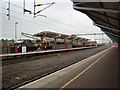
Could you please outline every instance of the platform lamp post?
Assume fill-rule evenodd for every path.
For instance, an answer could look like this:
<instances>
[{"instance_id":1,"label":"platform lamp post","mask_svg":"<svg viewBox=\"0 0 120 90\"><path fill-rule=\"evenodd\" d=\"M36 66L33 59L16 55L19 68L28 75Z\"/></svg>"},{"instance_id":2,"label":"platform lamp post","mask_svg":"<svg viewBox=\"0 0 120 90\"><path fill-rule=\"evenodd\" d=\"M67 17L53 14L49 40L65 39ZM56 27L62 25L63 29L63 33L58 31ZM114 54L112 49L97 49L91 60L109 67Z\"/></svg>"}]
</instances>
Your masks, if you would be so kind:
<instances>
[{"instance_id":1,"label":"platform lamp post","mask_svg":"<svg viewBox=\"0 0 120 90\"><path fill-rule=\"evenodd\" d=\"M17 26L18 22L15 22L15 53L18 53L17 40Z\"/></svg>"},{"instance_id":2,"label":"platform lamp post","mask_svg":"<svg viewBox=\"0 0 120 90\"><path fill-rule=\"evenodd\" d=\"M17 42L17 26L18 22L15 22L15 42Z\"/></svg>"}]
</instances>

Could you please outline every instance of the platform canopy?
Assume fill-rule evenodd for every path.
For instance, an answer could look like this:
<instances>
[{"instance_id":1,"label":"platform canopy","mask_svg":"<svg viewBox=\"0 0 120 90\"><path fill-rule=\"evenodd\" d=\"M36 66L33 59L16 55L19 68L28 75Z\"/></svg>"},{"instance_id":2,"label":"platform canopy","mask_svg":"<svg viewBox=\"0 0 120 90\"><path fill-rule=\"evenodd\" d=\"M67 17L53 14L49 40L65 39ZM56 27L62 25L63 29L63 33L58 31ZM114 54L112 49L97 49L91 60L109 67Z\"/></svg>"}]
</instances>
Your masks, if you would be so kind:
<instances>
[{"instance_id":1,"label":"platform canopy","mask_svg":"<svg viewBox=\"0 0 120 90\"><path fill-rule=\"evenodd\" d=\"M57 38L61 39L64 39L69 37L69 35L57 33L48 31L44 31L36 34L34 34L34 36L41 37L43 37L54 38L59 39Z\"/></svg>"},{"instance_id":2,"label":"platform canopy","mask_svg":"<svg viewBox=\"0 0 120 90\"><path fill-rule=\"evenodd\" d=\"M44 31L36 34L34 34L34 36L41 37L42 37L55 38L59 36L60 34L53 32L48 31Z\"/></svg>"},{"instance_id":3,"label":"platform canopy","mask_svg":"<svg viewBox=\"0 0 120 90\"><path fill-rule=\"evenodd\" d=\"M82 38L81 41L88 41L90 39Z\"/></svg>"},{"instance_id":4,"label":"platform canopy","mask_svg":"<svg viewBox=\"0 0 120 90\"><path fill-rule=\"evenodd\" d=\"M89 40L89 39L78 37L74 40L82 41L83 40L87 40L85 41Z\"/></svg>"},{"instance_id":5,"label":"platform canopy","mask_svg":"<svg viewBox=\"0 0 120 90\"><path fill-rule=\"evenodd\" d=\"M80 37L78 37L75 35L70 35L57 33L48 31L44 31L36 34L34 34L34 36L39 37L45 37L52 38L61 39L74 40L80 40L78 41L82 40L80 41L84 40L87 41L88 39Z\"/></svg>"},{"instance_id":6,"label":"platform canopy","mask_svg":"<svg viewBox=\"0 0 120 90\"><path fill-rule=\"evenodd\" d=\"M60 34L57 38L61 39L65 39L69 37L69 35L64 34Z\"/></svg>"},{"instance_id":7,"label":"platform canopy","mask_svg":"<svg viewBox=\"0 0 120 90\"><path fill-rule=\"evenodd\" d=\"M111 0L111 2L107 2L110 0L72 0L73 4L74 2L73 8L79 11L84 13L90 17L94 22L94 26L95 25L101 28L101 30L107 34L107 37L108 35L111 39L112 40L116 42L120 42L120 38L119 40L120 36L120 4L119 0Z\"/></svg>"},{"instance_id":8,"label":"platform canopy","mask_svg":"<svg viewBox=\"0 0 120 90\"><path fill-rule=\"evenodd\" d=\"M66 39L70 40L74 40L78 37L75 35L68 35L70 36Z\"/></svg>"}]
</instances>

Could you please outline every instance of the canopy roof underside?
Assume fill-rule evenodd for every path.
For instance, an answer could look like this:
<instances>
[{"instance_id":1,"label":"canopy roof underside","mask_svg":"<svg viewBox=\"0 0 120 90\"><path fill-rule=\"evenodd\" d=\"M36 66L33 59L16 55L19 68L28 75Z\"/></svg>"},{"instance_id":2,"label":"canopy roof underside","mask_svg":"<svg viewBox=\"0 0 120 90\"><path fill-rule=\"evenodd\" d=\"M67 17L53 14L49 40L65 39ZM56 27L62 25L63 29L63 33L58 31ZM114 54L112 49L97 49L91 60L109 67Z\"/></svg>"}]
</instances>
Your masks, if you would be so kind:
<instances>
[{"instance_id":1,"label":"canopy roof underside","mask_svg":"<svg viewBox=\"0 0 120 90\"><path fill-rule=\"evenodd\" d=\"M77 1L76 3L76 0L72 0L74 4L73 7L75 9L81 12L86 14L87 15L93 20L94 24L95 25L101 28L101 30L107 34L107 37L108 35L111 39L112 40L116 42L120 42L120 38L119 40L120 34L120 2L81 2L78 0Z\"/></svg>"},{"instance_id":2,"label":"canopy roof underside","mask_svg":"<svg viewBox=\"0 0 120 90\"><path fill-rule=\"evenodd\" d=\"M78 37L74 35L69 35L57 33L48 31L44 31L39 33L34 34L34 36L39 37L46 37L51 38L62 39L75 40L89 40L89 39Z\"/></svg>"}]
</instances>

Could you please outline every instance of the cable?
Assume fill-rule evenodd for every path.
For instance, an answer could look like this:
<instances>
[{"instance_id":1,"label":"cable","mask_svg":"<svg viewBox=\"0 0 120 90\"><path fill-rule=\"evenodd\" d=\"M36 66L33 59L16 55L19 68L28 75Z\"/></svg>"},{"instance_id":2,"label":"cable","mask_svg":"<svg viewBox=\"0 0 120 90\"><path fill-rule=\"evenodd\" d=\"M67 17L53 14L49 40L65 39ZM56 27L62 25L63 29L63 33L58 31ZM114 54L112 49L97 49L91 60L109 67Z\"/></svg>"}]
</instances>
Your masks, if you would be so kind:
<instances>
[{"instance_id":1,"label":"cable","mask_svg":"<svg viewBox=\"0 0 120 90\"><path fill-rule=\"evenodd\" d=\"M24 9L23 8L14 4L10 4L16 7L20 8ZM68 26L72 28L75 30L78 30L76 29L75 29L71 26L67 25ZM11 11L18 14L21 14L14 11ZM50 24L48 23L42 21L43 23ZM55 27L62 28L58 26L57 26ZM62 29L69 30L65 28L64 28ZM7 1L6 3L8 3ZM30 16L30 18L31 18L31 17ZM54 26L55 26L55 25L54 24Z\"/></svg>"},{"instance_id":2,"label":"cable","mask_svg":"<svg viewBox=\"0 0 120 90\"><path fill-rule=\"evenodd\" d=\"M61 23L75 30L76 30L78 29L77 28L67 24L61 22L57 20L52 18L46 17L47 18L51 20L53 20L57 22ZM75 29L75 28L76 28L76 29Z\"/></svg>"},{"instance_id":3,"label":"cable","mask_svg":"<svg viewBox=\"0 0 120 90\"><path fill-rule=\"evenodd\" d=\"M40 20L42 22L46 24L58 27L57 29L60 28L64 28L62 29L68 30L68 29L61 27L55 25L45 22L44 22ZM12 10L9 11L11 11L18 14L23 15L19 13ZM12 5L17 6L17 5L12 4ZM30 17L30 18L34 19L31 17ZM4 9L5 9L5 8L4 7ZM28 16L27 15L27 17L28 17Z\"/></svg>"},{"instance_id":4,"label":"cable","mask_svg":"<svg viewBox=\"0 0 120 90\"><path fill-rule=\"evenodd\" d=\"M62 8L58 5L57 7L64 11L67 15L68 14L68 16L72 17L73 18L75 19L72 19L77 21L78 24L79 20L78 20L74 17L70 16L72 15L69 15L66 10ZM89 27L86 26L80 22L80 23L90 30ZM87 33L88 33L88 32L87 31Z\"/></svg>"},{"instance_id":5,"label":"cable","mask_svg":"<svg viewBox=\"0 0 120 90\"><path fill-rule=\"evenodd\" d=\"M66 12L65 10L65 12L69 17L70 17L72 16L67 13ZM60 9L62 8L59 9L64 11L64 9ZM83 31L86 33L89 33L85 31ZM72 19L76 22L73 18L73 16ZM87 36L90 38L92 37ZM58 5L57 7L59 8ZM77 21L77 23L78 23L78 22ZM77 29L77 28L76 27L76 29Z\"/></svg>"},{"instance_id":6,"label":"cable","mask_svg":"<svg viewBox=\"0 0 120 90\"><path fill-rule=\"evenodd\" d=\"M16 7L20 8L24 9L23 8L14 4L10 4ZM71 27L75 30L77 30L72 27L73 26L66 25L70 27ZM50 24L48 23L42 21L43 23ZM62 29L69 30L65 28L64 28ZM17 13L18 12L12 11L13 12ZM9 2L4 2L7 3ZM18 14L20 14L19 12ZM58 27L57 25L56 27ZM59 28L61 28L60 26Z\"/></svg>"},{"instance_id":7,"label":"cable","mask_svg":"<svg viewBox=\"0 0 120 90\"><path fill-rule=\"evenodd\" d=\"M51 27L56 26L53 28L58 27L58 28L56 29L61 28L61 27L55 25L49 24L51 23L44 22L40 20L42 22L46 24L51 25L53 26ZM11 3L11 5L16 6L14 7L22 8L23 10L23 8L17 5ZM63 25L66 25L74 29L75 30L77 30L73 28L73 27L66 24ZM11 11L15 13L19 14L21 14L12 10ZM62 27L63 29L67 30L69 29L66 29ZM30 18L34 19L31 17L30 17ZM66 10L65 12L67 13ZM8 3L7 1L6 3ZM28 17L27 15L26 17ZM36 23L35 21L34 23ZM64 9L63 8L63 10L64 10ZM74 18L74 20L75 20L75 19ZM55 21L55 20L54 19L54 21ZM29 22L29 21L28 20L28 22ZM58 21L57 20L57 22L58 22ZM49 27L50 27L51 26L49 26ZM86 31L85 30L85 32L86 32Z\"/></svg>"},{"instance_id":8,"label":"cable","mask_svg":"<svg viewBox=\"0 0 120 90\"><path fill-rule=\"evenodd\" d=\"M15 11L11 10L13 12L22 15L21 13L15 12ZM2 8L2 9L5 9L6 10L6 8ZM43 23L50 24L45 22ZM33 19L32 17L28 17ZM55 25L52 25L52 26L55 26ZM28 16L26 16L27 18ZM56 27L58 27L57 25ZM60 29L61 27L59 27ZM65 29L64 27L63 29ZM67 28L66 30L68 30ZM0 7L1 8L1 7ZM43 22L43 21L42 22ZM58 29L58 28L57 28Z\"/></svg>"},{"instance_id":9,"label":"cable","mask_svg":"<svg viewBox=\"0 0 120 90\"><path fill-rule=\"evenodd\" d=\"M67 15L70 17L71 17L71 15L70 15L63 9L62 9L58 6L56 6L60 9L62 10L60 11L64 11L66 14ZM76 22L73 18L73 16L72 19ZM78 21L77 22L78 24Z\"/></svg>"},{"instance_id":10,"label":"cable","mask_svg":"<svg viewBox=\"0 0 120 90\"><path fill-rule=\"evenodd\" d=\"M22 19L18 17L15 17L15 16L11 16L12 18L18 19L22 21L24 21L29 23L31 23L31 22L33 23L39 25L43 27L43 26L46 27L47 27L41 24L29 20ZM49 26L49 27L53 27L56 30L57 29L57 30L62 30L54 27L52 26ZM6 16L6 14L2 14L2 15L5 15ZM1 13L0 13L1 14Z\"/></svg>"},{"instance_id":11,"label":"cable","mask_svg":"<svg viewBox=\"0 0 120 90\"><path fill-rule=\"evenodd\" d=\"M11 3L11 5L15 6L16 7L24 9L24 8L17 5ZM65 11L66 15L68 13L63 9ZM7 3L9 2L4 2ZM45 21L44 23L46 23ZM48 22L47 24L49 24ZM61 8L60 7L60 9L61 9ZM70 15L69 14L69 16L70 16ZM43 21L42 20L42 22L43 22ZM83 25L84 25L84 24L83 23ZM66 30L67 30L67 29L66 28Z\"/></svg>"},{"instance_id":12,"label":"cable","mask_svg":"<svg viewBox=\"0 0 120 90\"><path fill-rule=\"evenodd\" d=\"M15 6L16 7L24 9L21 7L11 3L11 5ZM10 10L15 13L19 14L21 14L17 12ZM48 23L42 21L43 23L50 24ZM8 3L7 1L6 3ZM57 25L56 27L58 27ZM61 28L60 26L59 28ZM65 29L64 27L63 29ZM67 28L66 30L68 30ZM55 26L55 25L54 24L54 26Z\"/></svg>"},{"instance_id":13,"label":"cable","mask_svg":"<svg viewBox=\"0 0 120 90\"><path fill-rule=\"evenodd\" d=\"M19 6L12 3L9 4L19 8L24 9L24 8ZM8 4L10 2L4 2Z\"/></svg>"}]
</instances>

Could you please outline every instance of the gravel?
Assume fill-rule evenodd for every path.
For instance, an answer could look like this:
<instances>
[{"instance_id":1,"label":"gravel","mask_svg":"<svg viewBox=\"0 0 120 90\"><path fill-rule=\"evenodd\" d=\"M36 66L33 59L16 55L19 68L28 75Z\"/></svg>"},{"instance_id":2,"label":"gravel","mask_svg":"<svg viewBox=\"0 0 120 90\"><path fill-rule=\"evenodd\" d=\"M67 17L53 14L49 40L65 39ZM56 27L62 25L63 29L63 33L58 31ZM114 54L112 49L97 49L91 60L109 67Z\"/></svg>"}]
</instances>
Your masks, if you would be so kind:
<instances>
[{"instance_id":1,"label":"gravel","mask_svg":"<svg viewBox=\"0 0 120 90\"><path fill-rule=\"evenodd\" d=\"M35 58L37 57L23 59L23 61L4 65L2 68L2 83L3 88L10 88L14 86L29 80L35 78L39 76L43 76L51 72L62 68L77 62L82 60L101 51L106 49L110 47L110 45L103 45L105 46L101 46L93 49L88 49L84 50L74 51L59 53L51 55L46 56L42 56Z\"/></svg>"}]
</instances>

